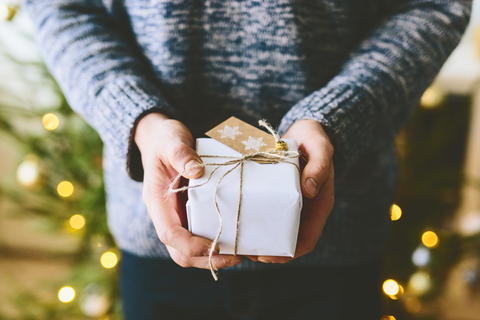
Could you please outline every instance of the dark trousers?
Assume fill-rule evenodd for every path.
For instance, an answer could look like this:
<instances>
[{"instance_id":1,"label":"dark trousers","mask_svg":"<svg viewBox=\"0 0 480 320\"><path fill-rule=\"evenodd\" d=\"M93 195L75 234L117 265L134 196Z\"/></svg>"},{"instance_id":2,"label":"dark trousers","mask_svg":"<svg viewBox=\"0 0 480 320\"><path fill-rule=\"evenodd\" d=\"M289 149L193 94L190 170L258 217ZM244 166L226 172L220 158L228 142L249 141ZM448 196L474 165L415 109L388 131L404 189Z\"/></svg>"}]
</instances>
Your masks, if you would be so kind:
<instances>
[{"instance_id":1,"label":"dark trousers","mask_svg":"<svg viewBox=\"0 0 480 320\"><path fill-rule=\"evenodd\" d=\"M234 319L253 319L346 320L354 319L377 320L381 318L381 306L380 259L367 264L353 267L290 267L286 265L271 270L251 271L220 271L220 281L215 282L208 270L182 268L173 262L162 259L141 258L123 251L121 271L121 286L123 307L126 320L187 319L219 319L223 320Z\"/></svg>"}]
</instances>

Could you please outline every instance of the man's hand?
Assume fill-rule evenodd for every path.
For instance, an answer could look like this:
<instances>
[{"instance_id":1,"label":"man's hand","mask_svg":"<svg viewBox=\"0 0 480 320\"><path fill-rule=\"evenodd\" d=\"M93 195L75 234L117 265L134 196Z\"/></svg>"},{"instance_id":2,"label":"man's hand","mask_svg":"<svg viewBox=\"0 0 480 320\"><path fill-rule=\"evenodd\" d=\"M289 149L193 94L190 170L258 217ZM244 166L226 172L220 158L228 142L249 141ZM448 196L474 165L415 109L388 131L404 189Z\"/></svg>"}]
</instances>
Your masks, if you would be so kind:
<instances>
[{"instance_id":1,"label":"man's hand","mask_svg":"<svg viewBox=\"0 0 480 320\"><path fill-rule=\"evenodd\" d=\"M328 137L324 131L320 123L314 120L301 120L294 123L282 138L296 140L302 156L305 155L307 162L301 175L301 183L304 202L302 213L296 250L294 258L263 256L256 257L259 261L267 263L283 263L287 262L311 252L315 247L317 243L327 219L333 207L334 201L334 170L332 160L333 152L333 148ZM254 256L249 258L256 260Z\"/></svg>"},{"instance_id":2,"label":"man's hand","mask_svg":"<svg viewBox=\"0 0 480 320\"><path fill-rule=\"evenodd\" d=\"M185 203L179 200L178 194L172 194L167 197L167 191L172 180L181 172L186 171L184 178L200 178L204 172L201 159L193 149L193 138L188 129L181 123L158 113L151 113L140 120L135 133L134 139L140 151L144 170L143 198L160 240L166 245L172 259L182 267L194 267L208 269L208 256L212 241L207 239L195 236L182 226L182 222L185 218L184 213ZM213 257L213 264L218 269L237 264L242 260L242 256L218 255L219 248L217 247Z\"/></svg>"}]
</instances>

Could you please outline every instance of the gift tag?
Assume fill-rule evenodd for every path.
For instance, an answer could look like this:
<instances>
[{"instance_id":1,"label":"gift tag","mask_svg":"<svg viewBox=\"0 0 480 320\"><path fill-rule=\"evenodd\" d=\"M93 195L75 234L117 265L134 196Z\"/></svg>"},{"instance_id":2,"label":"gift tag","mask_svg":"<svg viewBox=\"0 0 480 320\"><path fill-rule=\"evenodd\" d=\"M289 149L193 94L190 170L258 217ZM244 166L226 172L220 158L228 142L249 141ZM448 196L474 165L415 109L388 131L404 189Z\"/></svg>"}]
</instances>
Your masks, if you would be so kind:
<instances>
[{"instance_id":1,"label":"gift tag","mask_svg":"<svg viewBox=\"0 0 480 320\"><path fill-rule=\"evenodd\" d=\"M234 117L231 117L206 133L207 136L216 140L245 155L258 152L265 152L276 147L275 138L271 135Z\"/></svg>"}]
</instances>

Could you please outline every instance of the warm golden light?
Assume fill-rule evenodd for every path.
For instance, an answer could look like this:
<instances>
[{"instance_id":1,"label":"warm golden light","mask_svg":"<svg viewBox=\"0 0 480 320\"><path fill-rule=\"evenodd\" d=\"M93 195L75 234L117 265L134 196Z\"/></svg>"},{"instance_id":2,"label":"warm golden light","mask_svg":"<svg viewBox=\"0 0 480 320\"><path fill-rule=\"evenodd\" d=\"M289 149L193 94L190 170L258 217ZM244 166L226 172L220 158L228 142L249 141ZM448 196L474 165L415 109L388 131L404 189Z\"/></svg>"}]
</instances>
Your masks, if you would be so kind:
<instances>
[{"instance_id":1,"label":"warm golden light","mask_svg":"<svg viewBox=\"0 0 480 320\"><path fill-rule=\"evenodd\" d=\"M411 292L415 294L421 295L425 293L430 289L431 285L430 277L428 273L421 271L419 271L412 275L409 281L409 292Z\"/></svg>"},{"instance_id":2,"label":"warm golden light","mask_svg":"<svg viewBox=\"0 0 480 320\"><path fill-rule=\"evenodd\" d=\"M75 291L72 287L66 286L60 289L58 293L58 297L61 302L66 303L70 302L74 299L75 295Z\"/></svg>"},{"instance_id":3,"label":"warm golden light","mask_svg":"<svg viewBox=\"0 0 480 320\"><path fill-rule=\"evenodd\" d=\"M438 236L432 231L426 231L422 236L422 242L426 247L430 248L434 248L438 246L439 240Z\"/></svg>"},{"instance_id":4,"label":"warm golden light","mask_svg":"<svg viewBox=\"0 0 480 320\"><path fill-rule=\"evenodd\" d=\"M40 180L39 160L37 156L33 155L29 155L25 157L23 162L18 166L16 174L18 183L22 186L28 188L32 188L38 185L41 179Z\"/></svg>"},{"instance_id":5,"label":"warm golden light","mask_svg":"<svg viewBox=\"0 0 480 320\"><path fill-rule=\"evenodd\" d=\"M44 115L42 120L44 127L48 130L55 130L59 125L59 118L55 115L51 113L49 113Z\"/></svg>"},{"instance_id":6,"label":"warm golden light","mask_svg":"<svg viewBox=\"0 0 480 320\"><path fill-rule=\"evenodd\" d=\"M400 207L398 205L394 204L393 204L390 209L391 220L394 221L399 220L402 215L402 211Z\"/></svg>"},{"instance_id":7,"label":"warm golden light","mask_svg":"<svg viewBox=\"0 0 480 320\"><path fill-rule=\"evenodd\" d=\"M112 252L105 252L101 257L100 261L102 266L105 268L112 268L117 264L118 260L118 258L116 254Z\"/></svg>"},{"instance_id":8,"label":"warm golden light","mask_svg":"<svg viewBox=\"0 0 480 320\"><path fill-rule=\"evenodd\" d=\"M383 284L383 290L387 295L391 296L395 296L399 291L400 290L399 285L396 281L392 279L387 279Z\"/></svg>"},{"instance_id":9,"label":"warm golden light","mask_svg":"<svg viewBox=\"0 0 480 320\"><path fill-rule=\"evenodd\" d=\"M85 219L82 215L78 214L74 214L70 219L70 226L74 229L78 229L76 230L83 228L85 224Z\"/></svg>"},{"instance_id":10,"label":"warm golden light","mask_svg":"<svg viewBox=\"0 0 480 320\"><path fill-rule=\"evenodd\" d=\"M417 298L413 297L410 297L405 300L405 309L410 313L416 313L420 312L422 306L420 302Z\"/></svg>"},{"instance_id":11,"label":"warm golden light","mask_svg":"<svg viewBox=\"0 0 480 320\"><path fill-rule=\"evenodd\" d=\"M394 316L390 315L385 315L380 319L383 320L396 320L396 318Z\"/></svg>"},{"instance_id":12,"label":"warm golden light","mask_svg":"<svg viewBox=\"0 0 480 320\"><path fill-rule=\"evenodd\" d=\"M68 197L72 195L74 190L73 184L71 182L67 181L63 181L58 184L57 189L58 194L63 197Z\"/></svg>"},{"instance_id":13,"label":"warm golden light","mask_svg":"<svg viewBox=\"0 0 480 320\"><path fill-rule=\"evenodd\" d=\"M421 98L420 103L423 108L430 109L435 108L441 105L444 100L445 97L443 91L439 88L435 86L432 86L425 91Z\"/></svg>"},{"instance_id":14,"label":"warm golden light","mask_svg":"<svg viewBox=\"0 0 480 320\"><path fill-rule=\"evenodd\" d=\"M397 294L393 295L389 295L389 296L392 300L396 300L402 297L404 293L404 289L399 283L398 286L399 290L398 290Z\"/></svg>"},{"instance_id":15,"label":"warm golden light","mask_svg":"<svg viewBox=\"0 0 480 320\"><path fill-rule=\"evenodd\" d=\"M8 21L12 20L15 15L16 11L14 7L10 6L5 3L0 3L0 20L7 21Z\"/></svg>"}]
</instances>

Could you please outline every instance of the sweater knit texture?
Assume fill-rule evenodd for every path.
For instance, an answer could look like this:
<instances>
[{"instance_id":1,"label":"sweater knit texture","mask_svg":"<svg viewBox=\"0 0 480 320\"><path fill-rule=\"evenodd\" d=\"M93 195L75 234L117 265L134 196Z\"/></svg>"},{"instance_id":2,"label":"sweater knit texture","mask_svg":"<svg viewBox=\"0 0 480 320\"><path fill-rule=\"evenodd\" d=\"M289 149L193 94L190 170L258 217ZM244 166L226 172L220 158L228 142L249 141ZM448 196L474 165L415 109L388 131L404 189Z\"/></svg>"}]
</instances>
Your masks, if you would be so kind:
<instances>
[{"instance_id":1,"label":"sweater knit texture","mask_svg":"<svg viewBox=\"0 0 480 320\"><path fill-rule=\"evenodd\" d=\"M120 248L141 257L169 257L166 248L159 240L142 199L142 170L137 147L131 141L132 130L139 117L151 111L162 112L183 122L196 138L232 115L256 126L257 120L265 118L283 134L295 121L312 118L322 124L334 147L335 187L335 205L314 251L287 265L352 265L365 262L379 255L387 239L390 220L389 212L398 180L398 167L394 139L449 55L458 43L470 17L471 0L236 0L186 1L180 0L25 0L24 5L33 21L46 64L60 85L70 104L100 135L104 143L104 162L109 226ZM236 269L271 267L245 259Z\"/></svg>"}]
</instances>

